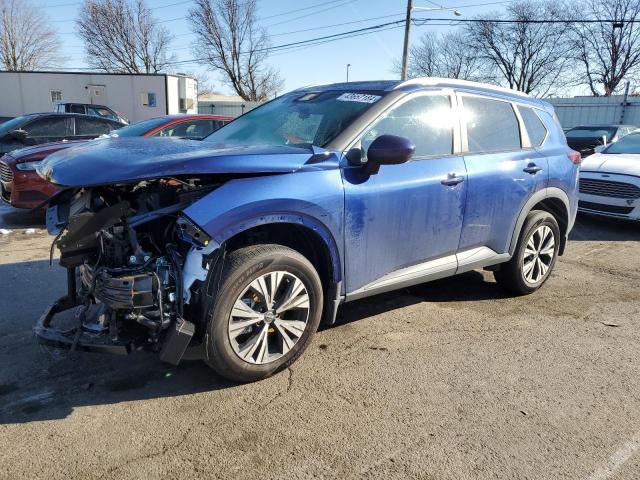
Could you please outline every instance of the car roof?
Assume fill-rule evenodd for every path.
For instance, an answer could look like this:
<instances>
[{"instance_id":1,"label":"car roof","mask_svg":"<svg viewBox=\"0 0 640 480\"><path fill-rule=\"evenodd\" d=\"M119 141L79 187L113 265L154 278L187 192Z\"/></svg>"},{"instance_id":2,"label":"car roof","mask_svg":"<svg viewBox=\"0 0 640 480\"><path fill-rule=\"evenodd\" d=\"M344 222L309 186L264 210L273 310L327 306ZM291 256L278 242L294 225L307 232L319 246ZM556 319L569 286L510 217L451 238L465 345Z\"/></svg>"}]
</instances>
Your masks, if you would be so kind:
<instances>
[{"instance_id":1,"label":"car roof","mask_svg":"<svg viewBox=\"0 0 640 480\"><path fill-rule=\"evenodd\" d=\"M210 114L172 114L170 115L165 115L156 117L152 117L155 119L159 119L163 118L169 121L179 119L199 119L197 118L206 119L210 119L229 120L235 118L229 116Z\"/></svg>"},{"instance_id":2,"label":"car roof","mask_svg":"<svg viewBox=\"0 0 640 480\"><path fill-rule=\"evenodd\" d=\"M594 125L578 125L570 128L570 129L585 128L623 128L621 127L638 128L634 125L626 124L598 124Z\"/></svg>"},{"instance_id":3,"label":"car roof","mask_svg":"<svg viewBox=\"0 0 640 480\"><path fill-rule=\"evenodd\" d=\"M111 108L104 105L78 102L59 102L55 105L76 105L89 106L109 109Z\"/></svg>"},{"instance_id":4,"label":"car roof","mask_svg":"<svg viewBox=\"0 0 640 480\"><path fill-rule=\"evenodd\" d=\"M304 87L297 91L327 91L331 90L348 91L412 91L433 88L450 88L462 91L492 95L497 95L512 101L528 103L549 111L553 110L552 104L518 91L484 83L437 77L421 77L404 81L396 80L388 80L338 83Z\"/></svg>"},{"instance_id":5,"label":"car roof","mask_svg":"<svg viewBox=\"0 0 640 480\"><path fill-rule=\"evenodd\" d=\"M25 121L33 119L39 117L77 117L91 119L98 119L102 121L120 124L120 122L110 119L100 117L93 115L89 115L76 113L56 112L36 112L38 113L33 113L21 115L21 116L25 117Z\"/></svg>"}]
</instances>

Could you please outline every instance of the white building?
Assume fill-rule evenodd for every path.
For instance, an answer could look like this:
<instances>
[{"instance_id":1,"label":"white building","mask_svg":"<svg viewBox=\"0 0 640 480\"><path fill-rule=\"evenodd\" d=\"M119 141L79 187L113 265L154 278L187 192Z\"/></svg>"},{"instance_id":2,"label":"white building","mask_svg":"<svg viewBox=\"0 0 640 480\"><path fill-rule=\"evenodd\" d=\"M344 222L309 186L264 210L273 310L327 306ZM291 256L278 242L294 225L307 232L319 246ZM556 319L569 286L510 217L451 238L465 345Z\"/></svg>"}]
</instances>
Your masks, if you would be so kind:
<instances>
[{"instance_id":1,"label":"white building","mask_svg":"<svg viewBox=\"0 0 640 480\"><path fill-rule=\"evenodd\" d=\"M125 116L132 122L167 114L188 113L197 113L197 80L181 74L125 74L70 72L18 72L0 71L0 117L13 117L28 113L53 111L57 103L64 102L87 103L105 105Z\"/></svg>"}]
</instances>

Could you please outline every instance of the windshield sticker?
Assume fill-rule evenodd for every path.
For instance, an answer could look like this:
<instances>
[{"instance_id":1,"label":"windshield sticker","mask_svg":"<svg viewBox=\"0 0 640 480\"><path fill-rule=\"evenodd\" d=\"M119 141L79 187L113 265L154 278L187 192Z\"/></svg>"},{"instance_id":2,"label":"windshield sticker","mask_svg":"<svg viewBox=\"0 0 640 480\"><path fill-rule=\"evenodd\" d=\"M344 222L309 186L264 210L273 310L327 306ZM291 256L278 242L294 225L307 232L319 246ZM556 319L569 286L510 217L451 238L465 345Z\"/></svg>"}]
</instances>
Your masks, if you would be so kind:
<instances>
[{"instance_id":1,"label":"windshield sticker","mask_svg":"<svg viewBox=\"0 0 640 480\"><path fill-rule=\"evenodd\" d=\"M374 103L379 100L382 96L375 95L355 93L344 93L335 99L339 101L356 102L365 103Z\"/></svg>"}]
</instances>

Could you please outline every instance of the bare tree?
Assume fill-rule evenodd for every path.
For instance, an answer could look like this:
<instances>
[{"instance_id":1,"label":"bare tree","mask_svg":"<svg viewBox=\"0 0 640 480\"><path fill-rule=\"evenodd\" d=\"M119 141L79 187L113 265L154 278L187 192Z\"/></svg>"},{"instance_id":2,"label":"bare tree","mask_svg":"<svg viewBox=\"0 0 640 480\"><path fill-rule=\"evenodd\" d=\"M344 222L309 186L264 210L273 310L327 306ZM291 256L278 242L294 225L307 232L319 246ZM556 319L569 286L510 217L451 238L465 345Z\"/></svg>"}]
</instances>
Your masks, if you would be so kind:
<instances>
[{"instance_id":1,"label":"bare tree","mask_svg":"<svg viewBox=\"0 0 640 480\"><path fill-rule=\"evenodd\" d=\"M166 67L171 60L167 55L167 50L171 37L169 31L155 22L149 9L143 0L85 0L76 23L77 30L85 45L87 62L91 67L110 72L143 73L157 73Z\"/></svg>"},{"instance_id":2,"label":"bare tree","mask_svg":"<svg viewBox=\"0 0 640 480\"><path fill-rule=\"evenodd\" d=\"M0 54L4 70L35 70L59 66L64 59L59 55L60 49L60 43L56 34L46 17L27 0L0 0L0 7L2 11L2 21L0 33Z\"/></svg>"},{"instance_id":3,"label":"bare tree","mask_svg":"<svg viewBox=\"0 0 640 480\"><path fill-rule=\"evenodd\" d=\"M195 0L195 7L190 10L190 19L193 31L198 38L195 45L198 57L204 56L210 67L224 74L226 83L234 89L237 94L247 101L261 101L276 93L283 83L277 71L265 65L270 45L266 31L257 24L256 0Z\"/></svg>"},{"instance_id":4,"label":"bare tree","mask_svg":"<svg viewBox=\"0 0 640 480\"><path fill-rule=\"evenodd\" d=\"M478 80L485 79L485 75L481 71L481 62L472 50L468 47L465 36L460 31L452 31L438 36L432 32L424 34L417 45L410 50L410 76L432 76L468 80Z\"/></svg>"},{"instance_id":5,"label":"bare tree","mask_svg":"<svg viewBox=\"0 0 640 480\"><path fill-rule=\"evenodd\" d=\"M511 22L486 21L466 24L467 43L481 61L486 72L493 72L498 83L528 93L544 96L566 86L574 80L570 66L573 60L570 51L571 46L567 40L566 25L559 23L546 23L546 21L566 18L566 12L562 3L549 0L533 3L521 0L517 0L507 6L505 15L495 14L478 18L505 19Z\"/></svg>"},{"instance_id":6,"label":"bare tree","mask_svg":"<svg viewBox=\"0 0 640 480\"><path fill-rule=\"evenodd\" d=\"M611 95L622 86L624 79L636 76L640 73L640 25L634 22L640 21L640 0L609 0L602 2L588 0L573 8L573 17L602 20L598 23L572 23L569 27L569 33L579 64L582 68L583 80L594 96Z\"/></svg>"}]
</instances>

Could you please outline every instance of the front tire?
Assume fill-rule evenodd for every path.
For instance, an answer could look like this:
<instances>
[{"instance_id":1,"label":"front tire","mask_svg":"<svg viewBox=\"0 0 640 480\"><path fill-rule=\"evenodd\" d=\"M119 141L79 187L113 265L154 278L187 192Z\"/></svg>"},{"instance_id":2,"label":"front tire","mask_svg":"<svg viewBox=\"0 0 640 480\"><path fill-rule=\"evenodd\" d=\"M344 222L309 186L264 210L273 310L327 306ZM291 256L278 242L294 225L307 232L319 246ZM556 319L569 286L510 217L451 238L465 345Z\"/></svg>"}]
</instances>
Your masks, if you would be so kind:
<instances>
[{"instance_id":1,"label":"front tire","mask_svg":"<svg viewBox=\"0 0 640 480\"><path fill-rule=\"evenodd\" d=\"M560 243L560 231L556 218L547 211L535 210L529 213L522 229L514 255L509 262L502 264L500 270L494 272L495 279L502 287L518 295L524 295L532 293L541 287L549 277L557 259Z\"/></svg>"},{"instance_id":2,"label":"front tire","mask_svg":"<svg viewBox=\"0 0 640 480\"><path fill-rule=\"evenodd\" d=\"M321 281L312 264L303 256L295 250L277 244L265 244L246 247L233 251L227 256L217 291L208 314L206 341L207 363L219 374L234 381L247 382L265 378L288 367L302 354L318 327L322 315L323 295Z\"/></svg>"}]
</instances>

